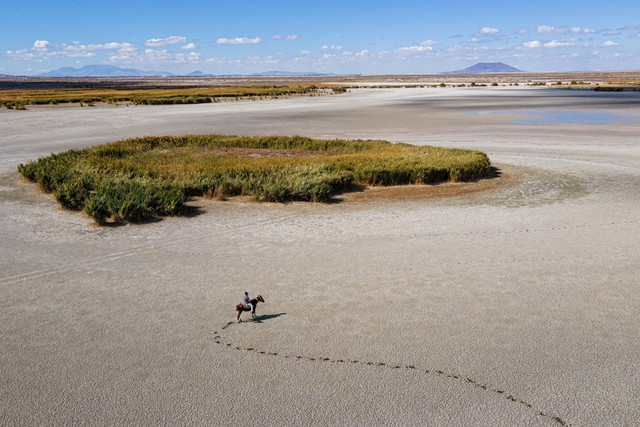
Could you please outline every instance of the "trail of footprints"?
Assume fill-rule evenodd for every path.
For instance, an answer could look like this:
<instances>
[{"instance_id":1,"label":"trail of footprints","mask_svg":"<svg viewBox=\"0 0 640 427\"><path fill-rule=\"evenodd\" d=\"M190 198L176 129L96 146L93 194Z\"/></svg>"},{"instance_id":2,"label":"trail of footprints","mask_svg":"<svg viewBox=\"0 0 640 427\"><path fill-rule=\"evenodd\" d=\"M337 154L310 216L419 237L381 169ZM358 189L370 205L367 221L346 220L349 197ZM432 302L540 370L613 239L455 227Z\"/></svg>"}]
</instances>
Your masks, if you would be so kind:
<instances>
[{"instance_id":1,"label":"trail of footprints","mask_svg":"<svg viewBox=\"0 0 640 427\"><path fill-rule=\"evenodd\" d=\"M534 408L531 404L521 399L516 398L504 390L496 389L481 383L471 378L445 372L441 370L423 369L419 368L414 365L401 365L378 362L355 360L334 359L326 357L316 357L300 355L293 356L276 352L263 351L253 347L245 347L237 346L230 342L223 340L220 332L215 331L213 338L215 343L232 350L243 352L253 352L261 355L284 358L285 359L298 359L311 362L332 363L344 363L365 366L372 366L396 370L411 370L430 375L437 375L451 379L464 382L475 388L501 396L507 400L524 406L533 411L537 415L553 421L561 426L569 426L561 418ZM229 322L220 329L225 330L236 323L235 322Z\"/></svg>"}]
</instances>

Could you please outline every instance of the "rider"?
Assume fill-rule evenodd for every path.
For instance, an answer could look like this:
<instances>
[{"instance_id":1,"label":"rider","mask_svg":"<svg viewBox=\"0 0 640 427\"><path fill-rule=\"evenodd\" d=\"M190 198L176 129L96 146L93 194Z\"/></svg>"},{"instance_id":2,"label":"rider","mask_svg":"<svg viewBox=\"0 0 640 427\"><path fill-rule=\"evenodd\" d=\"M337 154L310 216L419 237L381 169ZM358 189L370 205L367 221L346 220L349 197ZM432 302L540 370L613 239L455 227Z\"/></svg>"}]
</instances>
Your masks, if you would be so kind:
<instances>
[{"instance_id":1,"label":"rider","mask_svg":"<svg viewBox=\"0 0 640 427\"><path fill-rule=\"evenodd\" d=\"M255 309L249 297L248 292L245 291L244 295L244 299L243 304L246 308L250 308L252 313L255 313Z\"/></svg>"}]
</instances>

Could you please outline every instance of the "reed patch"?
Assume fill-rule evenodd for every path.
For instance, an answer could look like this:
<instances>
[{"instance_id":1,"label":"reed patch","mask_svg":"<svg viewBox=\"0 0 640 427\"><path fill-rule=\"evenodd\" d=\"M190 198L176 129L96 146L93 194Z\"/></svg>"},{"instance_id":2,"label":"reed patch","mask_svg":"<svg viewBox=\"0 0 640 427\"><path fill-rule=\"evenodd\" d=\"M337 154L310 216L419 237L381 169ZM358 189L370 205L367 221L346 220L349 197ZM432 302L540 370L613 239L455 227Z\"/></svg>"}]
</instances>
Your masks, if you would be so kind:
<instances>
[{"instance_id":1,"label":"reed patch","mask_svg":"<svg viewBox=\"0 0 640 427\"><path fill-rule=\"evenodd\" d=\"M54 105L68 103L78 103L83 105L92 106L96 103L107 103L111 104L126 103L137 105L161 105L211 103L229 99L251 99L274 98L297 95L312 95L318 93L340 93L344 92L344 88L325 88L320 92L316 86L248 86L181 87L177 88L73 88L47 89L12 89L0 91L0 105L10 109L25 109L25 105Z\"/></svg>"},{"instance_id":2,"label":"reed patch","mask_svg":"<svg viewBox=\"0 0 640 427\"><path fill-rule=\"evenodd\" d=\"M484 152L414 145L376 140L322 140L303 137L258 137L211 135L188 135L134 138L80 150L71 150L19 165L18 170L24 177L39 184L44 191L52 193L58 202L67 209L82 210L101 224L108 222L137 222L157 217L183 213L186 201L193 196L207 196L222 199L238 195L248 195L257 201L272 202L302 201L329 202L334 194L347 191L354 186L381 186L415 184L434 184L450 181L473 181L490 175L490 162Z\"/></svg>"}]
</instances>

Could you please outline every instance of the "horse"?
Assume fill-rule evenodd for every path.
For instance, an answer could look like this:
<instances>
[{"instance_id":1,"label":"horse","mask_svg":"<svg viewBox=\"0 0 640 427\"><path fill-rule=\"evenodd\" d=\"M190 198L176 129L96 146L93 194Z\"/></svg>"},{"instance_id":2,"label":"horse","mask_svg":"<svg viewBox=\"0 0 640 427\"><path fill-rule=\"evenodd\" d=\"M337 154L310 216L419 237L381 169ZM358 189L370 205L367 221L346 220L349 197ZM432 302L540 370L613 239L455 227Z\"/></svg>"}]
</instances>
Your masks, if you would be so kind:
<instances>
[{"instance_id":1,"label":"horse","mask_svg":"<svg viewBox=\"0 0 640 427\"><path fill-rule=\"evenodd\" d=\"M252 318L256 317L255 313L255 309L259 301L260 302L264 303L265 302L262 296L258 294L257 298L251 299L251 302L254 308L254 310L252 313ZM240 317L243 311L250 311L250 308L246 307L242 304L238 304L236 307L236 310L238 314L237 317L238 322L242 322L241 321Z\"/></svg>"}]
</instances>

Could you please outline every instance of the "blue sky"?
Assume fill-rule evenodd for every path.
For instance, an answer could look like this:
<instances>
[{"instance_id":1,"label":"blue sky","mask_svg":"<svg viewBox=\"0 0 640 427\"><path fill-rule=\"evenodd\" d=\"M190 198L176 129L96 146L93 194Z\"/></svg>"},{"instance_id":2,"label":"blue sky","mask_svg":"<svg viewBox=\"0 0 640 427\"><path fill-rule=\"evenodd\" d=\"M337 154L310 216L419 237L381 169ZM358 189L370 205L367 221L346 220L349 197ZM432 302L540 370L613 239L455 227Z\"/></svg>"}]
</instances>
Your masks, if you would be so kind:
<instances>
[{"instance_id":1,"label":"blue sky","mask_svg":"<svg viewBox=\"0 0 640 427\"><path fill-rule=\"evenodd\" d=\"M433 73L464 68L478 62L503 62L526 71L640 70L640 13L637 1L617 0L608 4L594 0L574 1L450 1L264 1L58 1L0 0L0 74L34 75L64 66L79 67L90 64L108 64L126 68L167 71L183 75L196 70L217 74L245 74L275 70L370 74L393 73Z\"/></svg>"}]
</instances>

